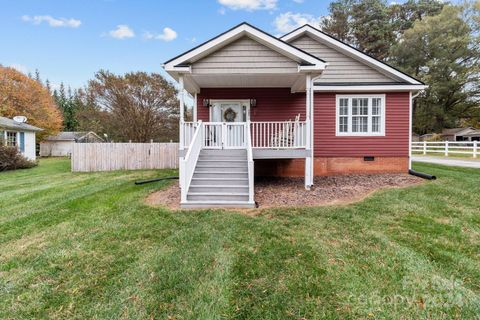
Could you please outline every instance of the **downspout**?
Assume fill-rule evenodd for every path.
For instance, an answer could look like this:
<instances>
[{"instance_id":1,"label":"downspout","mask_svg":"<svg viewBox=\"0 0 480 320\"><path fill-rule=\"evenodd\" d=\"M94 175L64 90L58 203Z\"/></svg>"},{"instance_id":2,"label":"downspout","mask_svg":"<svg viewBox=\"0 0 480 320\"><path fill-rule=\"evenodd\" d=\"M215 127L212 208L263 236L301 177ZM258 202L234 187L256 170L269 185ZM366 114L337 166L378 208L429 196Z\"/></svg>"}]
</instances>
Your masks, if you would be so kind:
<instances>
[{"instance_id":1,"label":"downspout","mask_svg":"<svg viewBox=\"0 0 480 320\"><path fill-rule=\"evenodd\" d=\"M415 99L420 93L420 91L416 92L413 96L411 90L409 93L409 160L408 169L411 170L412 168L412 142L413 122L413 99Z\"/></svg>"}]
</instances>

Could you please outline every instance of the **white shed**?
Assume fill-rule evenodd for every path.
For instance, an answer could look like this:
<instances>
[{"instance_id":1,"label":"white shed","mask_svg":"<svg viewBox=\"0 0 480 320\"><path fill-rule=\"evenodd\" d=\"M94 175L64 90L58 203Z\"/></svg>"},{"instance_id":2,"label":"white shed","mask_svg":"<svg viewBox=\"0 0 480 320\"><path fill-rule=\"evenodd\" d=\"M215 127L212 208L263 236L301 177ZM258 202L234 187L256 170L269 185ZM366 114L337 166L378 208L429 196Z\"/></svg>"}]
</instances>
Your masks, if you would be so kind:
<instances>
[{"instance_id":1,"label":"white shed","mask_svg":"<svg viewBox=\"0 0 480 320\"><path fill-rule=\"evenodd\" d=\"M70 156L72 152L74 143L100 143L105 141L96 134L97 133L91 132L60 132L59 134L48 137L40 143L40 156L47 156L61 157Z\"/></svg>"},{"instance_id":2,"label":"white shed","mask_svg":"<svg viewBox=\"0 0 480 320\"><path fill-rule=\"evenodd\" d=\"M27 124L25 117L16 117L12 119L0 116L0 138L4 141L6 145L11 146L16 146L25 157L30 160L36 160L36 142L35 135L37 131L42 131L43 129Z\"/></svg>"}]
</instances>

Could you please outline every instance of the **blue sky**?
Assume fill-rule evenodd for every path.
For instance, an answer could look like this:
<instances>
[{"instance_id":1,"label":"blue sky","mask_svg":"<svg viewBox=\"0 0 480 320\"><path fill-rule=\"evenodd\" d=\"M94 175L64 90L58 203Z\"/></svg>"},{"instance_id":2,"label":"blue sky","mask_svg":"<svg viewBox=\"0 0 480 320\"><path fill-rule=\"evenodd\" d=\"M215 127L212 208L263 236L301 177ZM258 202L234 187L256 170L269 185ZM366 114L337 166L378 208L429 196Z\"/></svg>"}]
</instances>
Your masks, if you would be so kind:
<instances>
[{"instance_id":1,"label":"blue sky","mask_svg":"<svg viewBox=\"0 0 480 320\"><path fill-rule=\"evenodd\" d=\"M106 69L116 73L135 71L162 72L161 64L170 58L212 37L241 22L246 21L262 29L275 35L283 34L297 25L307 22L316 23L322 15L326 15L329 1L307 0L157 0L0 0L0 65L13 66L25 72L39 70L43 79L48 78L56 87L61 82L74 87L81 87L100 69Z\"/></svg>"}]
</instances>

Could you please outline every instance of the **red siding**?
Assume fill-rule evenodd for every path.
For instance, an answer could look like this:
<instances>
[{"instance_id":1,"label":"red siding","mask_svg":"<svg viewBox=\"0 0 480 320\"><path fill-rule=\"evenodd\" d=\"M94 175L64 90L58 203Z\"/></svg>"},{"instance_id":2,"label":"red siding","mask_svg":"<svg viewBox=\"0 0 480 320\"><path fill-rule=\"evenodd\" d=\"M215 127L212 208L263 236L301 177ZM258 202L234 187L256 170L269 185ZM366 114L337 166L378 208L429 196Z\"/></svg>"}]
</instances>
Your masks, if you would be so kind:
<instances>
[{"instance_id":1,"label":"red siding","mask_svg":"<svg viewBox=\"0 0 480 320\"><path fill-rule=\"evenodd\" d=\"M409 92L400 93L386 93L386 135L382 137L335 137L335 130L336 121L335 116L335 93L316 93L314 101L314 151L315 157L361 157L365 156L402 157L408 157L409 111ZM297 114L301 113L301 120L305 120L305 93L291 94L289 88L204 88L197 97L198 105L198 120L209 121L209 109L203 106L203 99L247 99L256 98L257 106L251 109L251 121L280 121L293 119Z\"/></svg>"},{"instance_id":2,"label":"red siding","mask_svg":"<svg viewBox=\"0 0 480 320\"><path fill-rule=\"evenodd\" d=\"M305 120L305 113L306 109L305 102L305 93L290 94L290 88L221 88L215 89L210 88L206 89L202 89L200 94L197 95L198 111L198 120L209 121L209 111L207 107L203 107L203 99L256 99L256 107L251 107L251 121L282 121L291 119L293 120L297 114L301 113L301 120Z\"/></svg>"},{"instance_id":3,"label":"red siding","mask_svg":"<svg viewBox=\"0 0 480 320\"><path fill-rule=\"evenodd\" d=\"M403 92L401 93L386 93L386 135L382 137L335 137L336 131L335 93L316 93L314 100L314 119L315 123L314 130L314 153L316 157L350 157L363 156L408 157L409 127L409 92Z\"/></svg>"}]
</instances>

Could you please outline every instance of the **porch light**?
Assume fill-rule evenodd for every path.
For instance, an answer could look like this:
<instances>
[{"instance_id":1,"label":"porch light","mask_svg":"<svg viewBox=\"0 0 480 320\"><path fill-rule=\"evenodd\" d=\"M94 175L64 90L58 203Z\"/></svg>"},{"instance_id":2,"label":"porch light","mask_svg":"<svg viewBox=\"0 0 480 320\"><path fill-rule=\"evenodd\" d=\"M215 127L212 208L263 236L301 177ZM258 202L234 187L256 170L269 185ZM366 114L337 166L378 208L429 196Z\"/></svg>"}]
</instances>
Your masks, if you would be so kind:
<instances>
[{"instance_id":1,"label":"porch light","mask_svg":"<svg viewBox=\"0 0 480 320\"><path fill-rule=\"evenodd\" d=\"M250 99L250 106L252 107L256 107L256 99Z\"/></svg>"},{"instance_id":2,"label":"porch light","mask_svg":"<svg viewBox=\"0 0 480 320\"><path fill-rule=\"evenodd\" d=\"M209 107L210 105L210 100L208 99L203 99L203 106L205 107Z\"/></svg>"}]
</instances>

